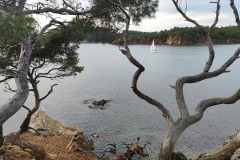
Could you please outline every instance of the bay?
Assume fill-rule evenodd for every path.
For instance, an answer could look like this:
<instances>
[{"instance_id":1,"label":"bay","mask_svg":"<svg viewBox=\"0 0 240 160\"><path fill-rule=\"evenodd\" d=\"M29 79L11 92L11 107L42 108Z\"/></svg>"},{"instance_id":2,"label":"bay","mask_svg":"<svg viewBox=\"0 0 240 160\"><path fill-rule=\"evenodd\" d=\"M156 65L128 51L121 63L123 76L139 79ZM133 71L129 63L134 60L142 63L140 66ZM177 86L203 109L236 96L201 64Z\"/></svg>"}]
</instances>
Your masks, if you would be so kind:
<instances>
[{"instance_id":1,"label":"bay","mask_svg":"<svg viewBox=\"0 0 240 160\"><path fill-rule=\"evenodd\" d=\"M119 47L107 44L91 44L85 43L80 45L79 51L80 65L85 67L83 72L74 77L68 77L57 81L46 80L42 79L39 85L41 97L46 94L51 84L58 83L60 84L54 88L54 92L45 100L41 104L45 112L54 118L68 124L76 126L82 129L86 135L93 139L95 143L96 153L100 155L108 148L107 144L116 142L119 153L125 150L123 143L132 143L136 142L137 137L140 137L140 143L143 144L147 142L151 143L147 147L152 159L156 159L158 153L167 128L161 113L157 108L138 98L131 90L131 80L133 75L137 68L131 64L125 56L119 51ZM175 98L175 91L168 85L174 85L177 79L182 76L199 74L202 71L208 58L208 51L207 46L202 45L190 46L156 46L157 52L153 54L149 52L150 45L131 45L130 48L134 57L145 66L145 71L139 79L138 86L141 91L164 104L170 111L175 120L179 117L179 113ZM224 140L229 136L236 133L236 129L240 129L239 117L240 113L239 102L232 105L221 105L212 107L206 111L202 120L196 124L187 129L178 141L176 149L185 153L190 157L195 156L200 153L216 149L221 146ZM188 84L184 86L185 97L191 114L193 114L197 103L204 99L208 98L230 96L240 87L240 76L239 72L240 62L238 60L228 69L232 71L215 78L211 79L195 84ZM216 55L212 70L216 69L222 66L240 45L214 45ZM18 113L8 120L4 125L4 134L17 130L27 111L22 108ZM94 109L90 109L88 104L83 103L87 100L100 100L105 99L111 100L106 110ZM1 96L0 105L6 102L13 94L2 92L3 85L1 84ZM33 95L30 95L25 105L33 107L34 103ZM97 138L90 137L93 132L99 133L101 137Z\"/></svg>"}]
</instances>

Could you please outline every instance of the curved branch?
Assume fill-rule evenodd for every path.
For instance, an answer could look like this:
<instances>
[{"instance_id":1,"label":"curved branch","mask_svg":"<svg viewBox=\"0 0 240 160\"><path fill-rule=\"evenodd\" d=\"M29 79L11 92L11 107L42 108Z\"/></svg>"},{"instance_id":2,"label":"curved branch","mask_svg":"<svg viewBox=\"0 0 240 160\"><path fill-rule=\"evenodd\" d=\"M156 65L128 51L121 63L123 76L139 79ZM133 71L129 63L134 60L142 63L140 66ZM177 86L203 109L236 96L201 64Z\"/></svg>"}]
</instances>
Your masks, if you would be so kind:
<instances>
[{"instance_id":1,"label":"curved branch","mask_svg":"<svg viewBox=\"0 0 240 160\"><path fill-rule=\"evenodd\" d=\"M40 102L49 96L53 91L53 87L59 84L55 84L51 86L51 88L45 96L39 99Z\"/></svg>"},{"instance_id":2,"label":"curved branch","mask_svg":"<svg viewBox=\"0 0 240 160\"><path fill-rule=\"evenodd\" d=\"M240 48L238 48L235 52L232 57L229 58L229 59L223 66L216 70L211 72L203 72L197 75L193 76L188 76L180 78L179 79L178 81L182 81L177 83L194 83L207 79L214 77L216 77L220 75L226 71L228 67L232 65L235 61L236 60L237 60L240 54Z\"/></svg>"},{"instance_id":3,"label":"curved branch","mask_svg":"<svg viewBox=\"0 0 240 160\"><path fill-rule=\"evenodd\" d=\"M178 3L178 1L174 0L173 0L173 4L174 3L176 8L182 15L186 20L196 25L204 34L206 38L208 43L209 55L208 61L207 61L205 66L203 72L195 76L188 76L180 78L176 81L176 87L175 85L176 93L176 99L179 109L182 118L183 117L187 117L189 116L189 112L186 104L183 92L183 87L185 83L193 83L198 82L205 79L210 78L217 76L225 71L224 66L221 70L207 74L209 71L212 65L215 55L212 42L210 36L210 34L212 30L216 25L218 21L219 14L220 8L220 0L217 1L216 15L213 23L209 29L207 33L204 29L204 28L195 21L189 18L182 10L179 6Z\"/></svg>"},{"instance_id":4,"label":"curved branch","mask_svg":"<svg viewBox=\"0 0 240 160\"><path fill-rule=\"evenodd\" d=\"M54 23L54 22L52 19L49 23L42 28L38 35L36 35L36 38L35 43L41 38L47 29L51 27Z\"/></svg>"},{"instance_id":5,"label":"curved branch","mask_svg":"<svg viewBox=\"0 0 240 160\"><path fill-rule=\"evenodd\" d=\"M7 77L2 80L0 80L0 83L4 82L10 79L15 78L13 77L9 76Z\"/></svg>"},{"instance_id":6,"label":"curved branch","mask_svg":"<svg viewBox=\"0 0 240 160\"><path fill-rule=\"evenodd\" d=\"M68 7L74 11L76 11L76 9L72 6L68 4L70 3L68 3L64 0L63 1L63 6L64 4L67 8Z\"/></svg>"},{"instance_id":7,"label":"curved branch","mask_svg":"<svg viewBox=\"0 0 240 160\"><path fill-rule=\"evenodd\" d=\"M212 30L216 25L218 22L219 13L220 9L220 0L218 0L217 3L216 14L215 19L213 23L209 29L207 35L208 46L209 52L209 56L208 61L207 61L203 71L205 72L209 72L210 69L212 65L215 55L214 49L213 48L213 44L210 37L210 34Z\"/></svg>"},{"instance_id":8,"label":"curved branch","mask_svg":"<svg viewBox=\"0 0 240 160\"><path fill-rule=\"evenodd\" d=\"M13 90L10 86L8 82L6 82L4 83L5 87L4 91L6 92L10 91L11 92L16 92L18 90Z\"/></svg>"},{"instance_id":9,"label":"curved branch","mask_svg":"<svg viewBox=\"0 0 240 160\"><path fill-rule=\"evenodd\" d=\"M127 38L127 34L129 29L130 21L130 16L127 12L123 11L124 10L122 6L115 4L110 0L107 0L116 6L117 7L121 9L125 15L127 20L126 23L125 32L124 30L122 39L123 37L124 46L125 50L121 49L122 53L127 57L130 62L138 68L138 69L135 73L132 79L132 87L131 87L134 93L140 98L157 107L163 114L164 119L165 117L166 122L168 125L170 127L174 125L174 123L170 113L165 107L164 105L152 98L148 96L143 93L138 89L137 84L139 78L142 72L144 72L145 68L132 56L129 48L128 47Z\"/></svg>"},{"instance_id":10,"label":"curved branch","mask_svg":"<svg viewBox=\"0 0 240 160\"><path fill-rule=\"evenodd\" d=\"M23 14L34 14L49 13L49 12L53 13L65 15L67 14L72 15L85 15L91 12L89 11L78 11L70 10L65 8L61 8L57 9L47 7L45 8L34 10L28 10L23 12Z\"/></svg>"},{"instance_id":11,"label":"curved branch","mask_svg":"<svg viewBox=\"0 0 240 160\"><path fill-rule=\"evenodd\" d=\"M17 77L18 73L17 71L6 69L0 69L0 74L12 77L15 77L13 78ZM10 79L10 78L9 77L9 79Z\"/></svg>"},{"instance_id":12,"label":"curved branch","mask_svg":"<svg viewBox=\"0 0 240 160\"><path fill-rule=\"evenodd\" d=\"M118 8L124 13L128 20L129 18L130 20L130 16L126 11L120 1L120 4L115 3L110 0L108 0L109 2Z\"/></svg>"},{"instance_id":13,"label":"curved branch","mask_svg":"<svg viewBox=\"0 0 240 160\"><path fill-rule=\"evenodd\" d=\"M32 68L32 70L30 74L33 76L33 75L37 69L38 69L44 66L46 62L45 58L44 60L43 58L43 63L41 63L41 64L37 66ZM40 62L39 61L39 63L40 63Z\"/></svg>"},{"instance_id":14,"label":"curved branch","mask_svg":"<svg viewBox=\"0 0 240 160\"><path fill-rule=\"evenodd\" d=\"M223 98L217 98L207 99L202 101L198 104L196 109L195 112L196 114L193 116L190 117L193 119L195 120L193 121L199 121L203 116L204 111L208 108L216 105L223 104L232 104L236 102L240 99L240 89L238 89L236 93L229 97Z\"/></svg>"},{"instance_id":15,"label":"curved branch","mask_svg":"<svg viewBox=\"0 0 240 160\"><path fill-rule=\"evenodd\" d=\"M225 72L228 67L237 59L238 59L240 52L240 48L238 48L235 52L233 56L220 68L212 72L203 72L199 74L194 76L190 76L182 77L177 80L175 88L176 88L176 92L177 104L178 102L180 112L183 117L185 116L185 117L189 115L186 104L185 103L183 91L183 85L186 83L194 83L199 82L203 80L219 76L220 75Z\"/></svg>"},{"instance_id":16,"label":"curved branch","mask_svg":"<svg viewBox=\"0 0 240 160\"><path fill-rule=\"evenodd\" d=\"M239 16L237 9L234 3L234 0L230 0L230 5L232 9L235 16L235 20L238 26L240 27L240 23Z\"/></svg>"},{"instance_id":17,"label":"curved branch","mask_svg":"<svg viewBox=\"0 0 240 160\"><path fill-rule=\"evenodd\" d=\"M172 0L175 6L179 13L183 14L182 15L186 20L187 21L188 21L196 25L202 32L206 37L207 35L207 33L203 27L204 26L202 26L199 24L194 20L188 17L182 10L179 6L178 4L178 0Z\"/></svg>"},{"instance_id":18,"label":"curved branch","mask_svg":"<svg viewBox=\"0 0 240 160\"><path fill-rule=\"evenodd\" d=\"M35 78L33 79L36 80L38 78L42 77L46 77L50 78L49 77L45 75L49 75L52 71L58 70L57 71L61 69L65 69L63 68L65 67L61 66L57 68L53 68L49 70L49 71L45 73L41 73L37 74ZM51 76L50 75L50 77L51 77ZM54 75L54 77L55 77L55 76ZM57 75L57 77L58 77L58 76Z\"/></svg>"},{"instance_id":19,"label":"curved branch","mask_svg":"<svg viewBox=\"0 0 240 160\"><path fill-rule=\"evenodd\" d=\"M34 34L22 40L21 51L19 59L18 67L16 72L18 72L17 77L16 75L15 79L17 90L16 94L6 103L4 105L0 106L0 125L1 125L14 114L20 109L25 102L29 94L29 90L27 77L27 73L29 66L29 62L30 56L32 52L32 48L34 44L36 36L35 34Z\"/></svg>"},{"instance_id":20,"label":"curved branch","mask_svg":"<svg viewBox=\"0 0 240 160\"><path fill-rule=\"evenodd\" d=\"M28 110L29 113L31 113L31 110L27 107L24 105L22 107L27 110Z\"/></svg>"}]
</instances>

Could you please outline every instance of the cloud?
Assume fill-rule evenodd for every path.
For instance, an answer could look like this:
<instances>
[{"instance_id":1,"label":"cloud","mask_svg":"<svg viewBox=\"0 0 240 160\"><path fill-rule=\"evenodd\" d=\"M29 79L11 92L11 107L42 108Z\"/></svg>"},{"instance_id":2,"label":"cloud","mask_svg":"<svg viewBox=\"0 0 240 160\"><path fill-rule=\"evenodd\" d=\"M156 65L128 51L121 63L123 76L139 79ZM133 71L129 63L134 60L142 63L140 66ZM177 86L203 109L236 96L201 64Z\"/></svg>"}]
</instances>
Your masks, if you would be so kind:
<instances>
[{"instance_id":1,"label":"cloud","mask_svg":"<svg viewBox=\"0 0 240 160\"><path fill-rule=\"evenodd\" d=\"M166 0L160 0L158 11L156 14L155 18L151 19L144 19L140 25L138 26L133 26L133 24L130 28L131 30L135 30L149 32L159 31L172 28L176 26L180 27L195 26L191 23L186 21L185 20L180 13L178 13L172 1ZM187 16L188 16L192 19L197 21L200 25L208 26L212 25L212 24L215 19L216 13L215 15L216 5L215 3L208 3L211 1L200 1L190 0L188 1L187 2ZM229 5L229 1L223 1L221 4L220 12L219 21L217 25L219 27L223 26L236 25L232 9ZM183 4L186 1L182 1L182 5L181 6L183 10L185 8L185 4ZM240 1L235 2L235 6L240 6Z\"/></svg>"},{"instance_id":2,"label":"cloud","mask_svg":"<svg viewBox=\"0 0 240 160\"><path fill-rule=\"evenodd\" d=\"M143 19L142 24L141 22L139 26L131 25L129 29L134 30L146 32L152 32L156 31L158 32L162 30L169 29L170 29L176 26L178 27L195 26L189 22L186 21L176 9L172 1L170 0L159 0L159 5L158 10L155 16L155 18L149 19ZM209 4L210 0L201 0L203 1L197 0L199 1L193 0L187 0L187 15L191 18L197 21L198 23L202 25L206 25L210 26L213 22L215 18L215 14L214 12L216 9L216 4L214 3L210 3ZM229 1L221 1L220 15L218 24L216 25L219 27L223 26L236 25L234 17L233 12L229 4ZM49 21L50 20L43 16L34 16L41 22L41 26L42 26L48 23ZM86 7L87 6L89 5L86 0L82 0L82 5ZM182 0L181 5L182 9L185 9L186 5L184 0ZM235 4L237 7L240 6L240 1L235 1ZM70 20L70 18L66 16L61 16L61 18L63 18L67 20ZM239 11L240 13L240 9L239 7Z\"/></svg>"}]
</instances>

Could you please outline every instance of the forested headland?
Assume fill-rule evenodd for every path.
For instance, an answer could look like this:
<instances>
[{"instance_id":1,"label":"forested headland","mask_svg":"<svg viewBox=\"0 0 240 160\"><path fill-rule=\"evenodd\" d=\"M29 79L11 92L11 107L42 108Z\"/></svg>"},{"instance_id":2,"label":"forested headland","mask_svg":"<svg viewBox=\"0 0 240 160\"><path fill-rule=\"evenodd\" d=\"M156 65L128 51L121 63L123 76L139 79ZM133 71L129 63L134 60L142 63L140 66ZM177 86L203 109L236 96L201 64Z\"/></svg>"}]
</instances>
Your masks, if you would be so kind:
<instances>
[{"instance_id":1,"label":"forested headland","mask_svg":"<svg viewBox=\"0 0 240 160\"><path fill-rule=\"evenodd\" d=\"M155 40L155 44L164 45L187 45L204 44L206 43L206 39L201 31L196 27L186 27L182 28L178 27L175 27L169 30L163 30L159 32L147 32L133 31L129 31L128 38L129 45L130 44L151 44L151 43L153 39ZM214 44L236 44L240 43L240 35L239 28L236 26L228 26L226 27L216 27L212 30L211 34L212 40ZM206 29L209 27L205 27Z\"/></svg>"}]
</instances>

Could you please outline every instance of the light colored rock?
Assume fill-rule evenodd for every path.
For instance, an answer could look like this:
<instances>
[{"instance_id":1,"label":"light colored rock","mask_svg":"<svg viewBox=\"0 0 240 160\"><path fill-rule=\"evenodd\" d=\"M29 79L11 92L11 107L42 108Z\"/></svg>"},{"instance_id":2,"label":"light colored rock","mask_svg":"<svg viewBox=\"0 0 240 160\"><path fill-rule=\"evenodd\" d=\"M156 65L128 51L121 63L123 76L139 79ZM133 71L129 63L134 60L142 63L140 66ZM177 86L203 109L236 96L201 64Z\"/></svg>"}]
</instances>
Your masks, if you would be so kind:
<instances>
[{"instance_id":1,"label":"light colored rock","mask_svg":"<svg viewBox=\"0 0 240 160\"><path fill-rule=\"evenodd\" d=\"M93 140L89 139L85 136L83 134L82 130L81 130L76 127L61 123L56 120L53 119L46 114L42 111L38 111L33 117L30 123L30 126L39 132L44 135L69 135L73 137L72 139L66 147L67 150L70 151L89 151L94 150L94 145Z\"/></svg>"},{"instance_id":2,"label":"light colored rock","mask_svg":"<svg viewBox=\"0 0 240 160\"><path fill-rule=\"evenodd\" d=\"M42 111L40 111L33 115L33 116L30 123L30 127L34 128L34 129L43 134L50 135L65 135L63 134L72 135L83 135L83 134L82 130L81 130L76 127L72 126L59 122L56 120L50 117Z\"/></svg>"}]
</instances>

